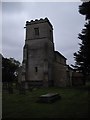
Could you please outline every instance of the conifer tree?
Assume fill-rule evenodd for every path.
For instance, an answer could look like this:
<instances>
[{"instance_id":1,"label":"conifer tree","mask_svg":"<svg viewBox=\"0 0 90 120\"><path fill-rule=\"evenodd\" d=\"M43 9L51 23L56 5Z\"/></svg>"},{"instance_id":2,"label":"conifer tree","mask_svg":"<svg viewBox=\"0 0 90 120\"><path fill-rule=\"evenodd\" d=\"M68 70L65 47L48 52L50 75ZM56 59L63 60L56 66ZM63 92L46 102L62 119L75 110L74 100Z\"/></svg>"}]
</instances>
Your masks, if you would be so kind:
<instances>
[{"instance_id":1,"label":"conifer tree","mask_svg":"<svg viewBox=\"0 0 90 120\"><path fill-rule=\"evenodd\" d=\"M80 14L85 15L85 22L84 29L82 29L81 33L79 33L78 37L81 41L81 43L79 43L79 45L80 47L78 52L76 53L75 51L74 55L75 61L75 66L77 70L78 68L79 72L81 72L83 75L83 84L85 85L86 80L90 77L90 2L83 2L85 3L81 3L83 4L79 6L79 12Z\"/></svg>"}]
</instances>

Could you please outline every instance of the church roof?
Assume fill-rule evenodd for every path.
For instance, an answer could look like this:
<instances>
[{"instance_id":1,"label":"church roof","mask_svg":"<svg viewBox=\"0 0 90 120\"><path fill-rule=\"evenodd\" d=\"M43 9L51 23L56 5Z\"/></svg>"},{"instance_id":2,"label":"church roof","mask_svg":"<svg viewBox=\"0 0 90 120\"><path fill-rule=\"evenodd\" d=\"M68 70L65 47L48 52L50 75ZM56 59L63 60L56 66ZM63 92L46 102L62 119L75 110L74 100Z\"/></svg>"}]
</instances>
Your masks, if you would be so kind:
<instances>
[{"instance_id":1,"label":"church roof","mask_svg":"<svg viewBox=\"0 0 90 120\"><path fill-rule=\"evenodd\" d=\"M67 60L67 58L62 55L62 54L57 51L54 51L55 54L57 54Z\"/></svg>"}]
</instances>

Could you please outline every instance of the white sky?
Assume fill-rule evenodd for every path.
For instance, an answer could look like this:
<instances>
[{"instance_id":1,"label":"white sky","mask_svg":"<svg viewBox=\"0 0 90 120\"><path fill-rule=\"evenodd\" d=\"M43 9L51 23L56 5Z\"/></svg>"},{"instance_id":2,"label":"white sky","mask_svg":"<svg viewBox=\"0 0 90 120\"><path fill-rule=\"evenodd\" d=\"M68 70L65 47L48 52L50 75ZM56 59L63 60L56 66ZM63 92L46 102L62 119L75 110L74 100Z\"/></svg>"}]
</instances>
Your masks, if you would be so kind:
<instances>
[{"instance_id":1,"label":"white sky","mask_svg":"<svg viewBox=\"0 0 90 120\"><path fill-rule=\"evenodd\" d=\"M53 31L54 36L55 50L57 50L67 58L67 62L70 66L70 64L74 64L73 53L77 51L79 47L78 43L79 43L78 35L81 31L84 25L85 21L84 16L80 15L78 11L78 6L82 3L80 2L39 2L3 2L2 5L2 52L4 57L13 57L21 62L23 57L23 48L25 41L25 28L24 30L25 23L28 19L29 21L33 19L33 20L47 17L50 21L53 26L54 30ZM0 30L1 32L1 28Z\"/></svg>"}]
</instances>

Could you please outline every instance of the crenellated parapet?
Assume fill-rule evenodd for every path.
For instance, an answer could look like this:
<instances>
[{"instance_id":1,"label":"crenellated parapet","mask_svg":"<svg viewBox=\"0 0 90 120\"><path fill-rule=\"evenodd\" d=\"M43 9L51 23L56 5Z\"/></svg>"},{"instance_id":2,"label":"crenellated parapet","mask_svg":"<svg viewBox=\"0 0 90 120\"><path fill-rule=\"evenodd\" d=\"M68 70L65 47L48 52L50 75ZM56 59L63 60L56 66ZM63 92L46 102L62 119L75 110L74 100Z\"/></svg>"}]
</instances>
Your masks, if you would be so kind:
<instances>
[{"instance_id":1,"label":"crenellated parapet","mask_svg":"<svg viewBox=\"0 0 90 120\"><path fill-rule=\"evenodd\" d=\"M48 22L52 29L53 29L53 27L49 20L47 19L49 18L41 19L43 18L39 19L40 20L37 19L29 21L26 21L26 26L29 25L37 24L42 23Z\"/></svg>"}]
</instances>

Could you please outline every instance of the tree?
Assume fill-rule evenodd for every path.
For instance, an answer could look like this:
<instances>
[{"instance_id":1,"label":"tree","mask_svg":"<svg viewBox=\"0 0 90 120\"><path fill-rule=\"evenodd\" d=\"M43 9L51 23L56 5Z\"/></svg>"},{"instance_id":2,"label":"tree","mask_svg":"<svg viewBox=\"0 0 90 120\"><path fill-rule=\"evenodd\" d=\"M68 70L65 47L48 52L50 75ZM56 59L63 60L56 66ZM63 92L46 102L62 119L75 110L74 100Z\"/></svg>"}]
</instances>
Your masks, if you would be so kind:
<instances>
[{"instance_id":1,"label":"tree","mask_svg":"<svg viewBox=\"0 0 90 120\"><path fill-rule=\"evenodd\" d=\"M18 76L17 76L19 65L20 67L20 62L15 60L14 58L8 58L10 59L4 58L2 55L2 75L3 89L7 89L10 94L14 93L13 92L13 84L12 83L17 81L18 79L17 80Z\"/></svg>"},{"instance_id":2,"label":"tree","mask_svg":"<svg viewBox=\"0 0 90 120\"><path fill-rule=\"evenodd\" d=\"M85 19L87 20L88 18L90 21L90 1L88 2L81 3L83 4L79 6L79 13L83 15L85 15Z\"/></svg>"},{"instance_id":3,"label":"tree","mask_svg":"<svg viewBox=\"0 0 90 120\"><path fill-rule=\"evenodd\" d=\"M75 51L74 56L76 62L75 63L75 68L79 70L83 75L83 85L84 83L84 86L87 79L89 75L90 77L90 2L83 2L85 3L81 3L83 4L79 6L79 13L86 16L85 17L86 22L84 26L84 30L83 28L81 33L79 33L78 37L81 41L81 43L79 43L79 45L80 47L78 52L76 53Z\"/></svg>"},{"instance_id":4,"label":"tree","mask_svg":"<svg viewBox=\"0 0 90 120\"><path fill-rule=\"evenodd\" d=\"M12 82L16 80L17 78L17 72L19 71L17 71L20 65L20 62L15 60L14 58L9 58L9 59L2 57L2 82Z\"/></svg>"}]
</instances>

